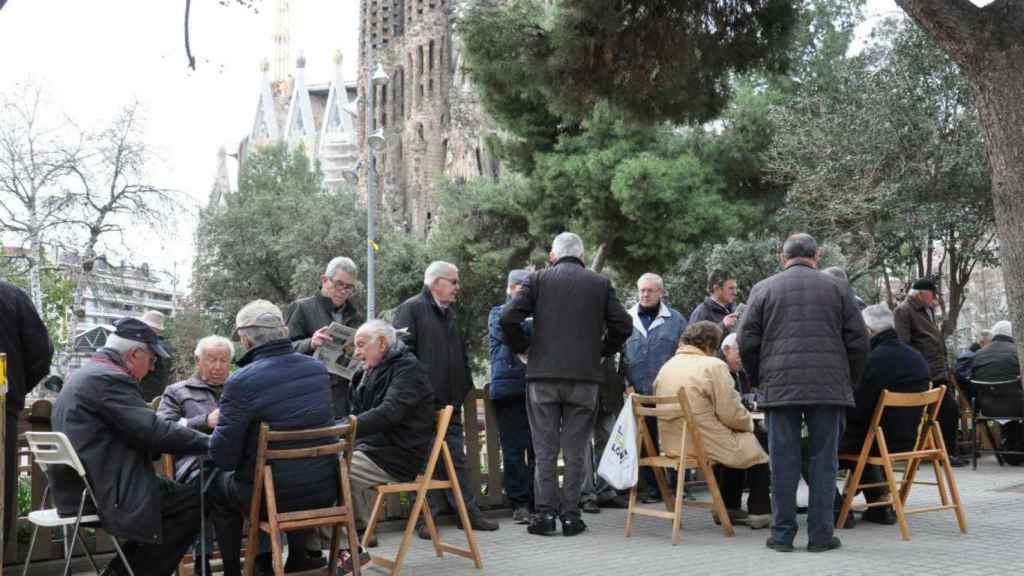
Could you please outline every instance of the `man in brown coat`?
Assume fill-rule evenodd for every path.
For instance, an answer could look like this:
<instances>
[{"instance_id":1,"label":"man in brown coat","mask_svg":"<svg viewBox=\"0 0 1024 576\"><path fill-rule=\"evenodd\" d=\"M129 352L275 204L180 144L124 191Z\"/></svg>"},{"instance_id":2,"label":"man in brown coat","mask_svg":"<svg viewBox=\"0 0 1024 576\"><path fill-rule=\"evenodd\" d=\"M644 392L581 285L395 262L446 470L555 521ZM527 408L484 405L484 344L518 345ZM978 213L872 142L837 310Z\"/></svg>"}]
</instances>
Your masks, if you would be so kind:
<instances>
[{"instance_id":1,"label":"man in brown coat","mask_svg":"<svg viewBox=\"0 0 1024 576\"><path fill-rule=\"evenodd\" d=\"M900 340L920 352L925 358L928 364L931 380L934 387L947 386L947 392L943 399L939 416L944 442L949 453L951 464L955 467L963 466L964 462L958 457L957 434L959 411L955 396L955 391L949 380L948 356L941 328L936 321L933 309L938 289L935 280L925 278L914 281L905 300L895 310L895 328Z\"/></svg>"}]
</instances>

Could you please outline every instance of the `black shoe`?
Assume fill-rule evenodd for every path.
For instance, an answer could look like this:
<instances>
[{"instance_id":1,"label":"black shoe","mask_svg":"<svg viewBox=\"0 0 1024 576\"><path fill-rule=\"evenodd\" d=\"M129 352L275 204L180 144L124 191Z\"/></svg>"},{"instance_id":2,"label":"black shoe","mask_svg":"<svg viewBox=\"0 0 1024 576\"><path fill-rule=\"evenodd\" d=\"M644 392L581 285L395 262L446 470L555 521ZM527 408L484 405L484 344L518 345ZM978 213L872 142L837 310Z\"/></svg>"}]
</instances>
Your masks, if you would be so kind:
<instances>
[{"instance_id":1,"label":"black shoe","mask_svg":"<svg viewBox=\"0 0 1024 576\"><path fill-rule=\"evenodd\" d=\"M601 508L628 509L628 497L621 495L617 495L610 499L599 502L598 504Z\"/></svg>"},{"instance_id":2,"label":"black shoe","mask_svg":"<svg viewBox=\"0 0 1024 576\"><path fill-rule=\"evenodd\" d=\"M304 554L293 556L289 555L283 569L285 573L302 572L319 569L326 566L327 562L321 553L320 557Z\"/></svg>"},{"instance_id":3,"label":"black shoe","mask_svg":"<svg viewBox=\"0 0 1024 576\"><path fill-rule=\"evenodd\" d=\"M500 527L498 522L487 518L478 511L475 515L470 515L470 523L474 531L497 531ZM460 530L463 529L461 519L456 515L456 525Z\"/></svg>"},{"instance_id":4,"label":"black shoe","mask_svg":"<svg viewBox=\"0 0 1024 576\"><path fill-rule=\"evenodd\" d=\"M648 492L641 495L640 498L641 503L646 504L658 503L662 502L662 497L660 493L656 492Z\"/></svg>"},{"instance_id":5,"label":"black shoe","mask_svg":"<svg viewBox=\"0 0 1024 576\"><path fill-rule=\"evenodd\" d=\"M855 517L852 507L848 514L845 523L839 528L846 529L852 529L856 527L857 521ZM834 519L833 523L835 524L838 522L840 510L834 510Z\"/></svg>"},{"instance_id":6,"label":"black shoe","mask_svg":"<svg viewBox=\"0 0 1024 576\"><path fill-rule=\"evenodd\" d=\"M205 556L205 562L201 562L202 557L198 555L194 557L194 576L212 576L213 574L210 563L212 556ZM205 563L205 572L202 571Z\"/></svg>"},{"instance_id":7,"label":"black shoe","mask_svg":"<svg viewBox=\"0 0 1024 576\"><path fill-rule=\"evenodd\" d=\"M600 508L598 504L595 500L586 500L581 503L580 508L583 512L590 514L596 514L601 512Z\"/></svg>"},{"instance_id":8,"label":"black shoe","mask_svg":"<svg viewBox=\"0 0 1024 576\"><path fill-rule=\"evenodd\" d=\"M949 460L951 467L955 468L959 468L963 467L967 465L967 461L959 456L954 455L950 455Z\"/></svg>"},{"instance_id":9,"label":"black shoe","mask_svg":"<svg viewBox=\"0 0 1024 576\"><path fill-rule=\"evenodd\" d=\"M431 536L426 524L421 521L417 526L417 534L420 539L427 540L431 540Z\"/></svg>"},{"instance_id":10,"label":"black shoe","mask_svg":"<svg viewBox=\"0 0 1024 576\"><path fill-rule=\"evenodd\" d=\"M775 541L773 537L769 537L766 541L766 547L767 547L778 552L793 552L794 550L792 543L786 543Z\"/></svg>"},{"instance_id":11,"label":"black shoe","mask_svg":"<svg viewBox=\"0 0 1024 576\"><path fill-rule=\"evenodd\" d=\"M820 544L815 544L809 543L806 551L815 553L828 551L840 548L842 546L839 538L833 536L828 543Z\"/></svg>"},{"instance_id":12,"label":"black shoe","mask_svg":"<svg viewBox=\"0 0 1024 576\"><path fill-rule=\"evenodd\" d=\"M587 527L581 518L573 515L568 516L563 516L561 519L563 535L567 537L574 536L586 531Z\"/></svg>"},{"instance_id":13,"label":"black shoe","mask_svg":"<svg viewBox=\"0 0 1024 576\"><path fill-rule=\"evenodd\" d=\"M339 573L344 575L351 574L354 568L352 555L349 550L340 550L340 560L338 569ZM358 554L358 560L360 568L364 567L371 562L370 554L361 547L360 546Z\"/></svg>"},{"instance_id":14,"label":"black shoe","mask_svg":"<svg viewBox=\"0 0 1024 576\"><path fill-rule=\"evenodd\" d=\"M533 514L527 529L528 533L536 535L552 535L557 533L557 528L556 519L554 514L543 512Z\"/></svg>"},{"instance_id":15,"label":"black shoe","mask_svg":"<svg viewBox=\"0 0 1024 576\"><path fill-rule=\"evenodd\" d=\"M897 518L894 511L890 505L882 507L868 508L862 515L861 520L884 525L891 525L896 524Z\"/></svg>"}]
</instances>

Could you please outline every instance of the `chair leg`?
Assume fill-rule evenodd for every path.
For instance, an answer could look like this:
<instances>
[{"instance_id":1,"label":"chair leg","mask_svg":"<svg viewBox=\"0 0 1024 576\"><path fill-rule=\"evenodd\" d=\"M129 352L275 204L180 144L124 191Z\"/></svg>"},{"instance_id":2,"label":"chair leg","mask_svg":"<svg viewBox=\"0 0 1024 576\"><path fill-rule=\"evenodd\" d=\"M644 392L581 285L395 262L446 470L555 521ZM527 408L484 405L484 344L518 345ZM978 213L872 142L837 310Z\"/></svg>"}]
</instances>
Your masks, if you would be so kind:
<instances>
[{"instance_id":1,"label":"chair leg","mask_svg":"<svg viewBox=\"0 0 1024 576\"><path fill-rule=\"evenodd\" d=\"M685 468L681 462L677 470L677 485L675 493L673 515L672 538L672 544L677 545L679 541L682 519L682 511L685 483Z\"/></svg>"},{"instance_id":2,"label":"chair leg","mask_svg":"<svg viewBox=\"0 0 1024 576\"><path fill-rule=\"evenodd\" d=\"M383 507L384 495L382 492L378 491L369 519L363 533L361 543L362 547L368 548L369 542L372 538L378 523Z\"/></svg>"},{"instance_id":3,"label":"chair leg","mask_svg":"<svg viewBox=\"0 0 1024 576\"><path fill-rule=\"evenodd\" d=\"M249 526L243 566L243 576L253 576L255 567L255 558L257 553L259 528L257 523L250 521Z\"/></svg>"},{"instance_id":4,"label":"chair leg","mask_svg":"<svg viewBox=\"0 0 1024 576\"><path fill-rule=\"evenodd\" d=\"M475 532L472 527L459 482L458 481L452 458L447 443L441 443L441 454L451 486L458 513L463 525L463 529L467 539L468 548L471 553L474 564L477 569L482 569L482 564L475 536Z\"/></svg>"},{"instance_id":5,"label":"chair leg","mask_svg":"<svg viewBox=\"0 0 1024 576\"><path fill-rule=\"evenodd\" d=\"M117 538L112 536L111 538L113 542L117 555L120 557L125 568L128 572L130 576L135 576L134 571L129 563Z\"/></svg>"},{"instance_id":6,"label":"chair leg","mask_svg":"<svg viewBox=\"0 0 1024 576\"><path fill-rule=\"evenodd\" d=\"M976 407L972 400L972 423L971 427L972 433L972 469L977 470L978 448L979 432L977 424L978 424L976 411Z\"/></svg>"},{"instance_id":7,"label":"chair leg","mask_svg":"<svg viewBox=\"0 0 1024 576\"><path fill-rule=\"evenodd\" d=\"M417 520L425 503L427 492L427 488L424 486L417 491L417 495L410 513L399 549L392 566L391 575L396 576L399 574L399 570L413 538Z\"/></svg>"},{"instance_id":8,"label":"chair leg","mask_svg":"<svg viewBox=\"0 0 1024 576\"><path fill-rule=\"evenodd\" d=\"M422 518L427 529L437 557L443 557L443 548L437 527L431 511L429 505L424 505L421 511Z\"/></svg>"},{"instance_id":9,"label":"chair leg","mask_svg":"<svg viewBox=\"0 0 1024 576\"><path fill-rule=\"evenodd\" d=\"M705 475L708 487L713 499L713 508L718 514L722 524L724 534L728 537L734 536L734 529L724 504L717 481L706 457L701 457L700 465Z\"/></svg>"},{"instance_id":10,"label":"chair leg","mask_svg":"<svg viewBox=\"0 0 1024 576\"><path fill-rule=\"evenodd\" d=\"M941 435L937 422L935 425L934 432L938 437L937 441L943 449L940 457L946 480L948 482L952 500L954 505L954 509L961 532L967 534L967 527L966 518L956 483L955 476L946 451L944 443L942 443Z\"/></svg>"},{"instance_id":11,"label":"chair leg","mask_svg":"<svg viewBox=\"0 0 1024 576\"><path fill-rule=\"evenodd\" d=\"M883 472L890 492L892 503L900 528L902 538L907 541L911 540L909 528L903 508L903 502L898 496L899 492L895 480L895 474L890 460L887 457L883 459Z\"/></svg>"},{"instance_id":12,"label":"chair leg","mask_svg":"<svg viewBox=\"0 0 1024 576\"><path fill-rule=\"evenodd\" d=\"M624 532L626 538L631 537L635 518L634 513L637 501L638 483L630 488L626 520Z\"/></svg>"},{"instance_id":13,"label":"chair leg","mask_svg":"<svg viewBox=\"0 0 1024 576\"><path fill-rule=\"evenodd\" d=\"M100 569L96 563L91 551L87 547L83 538L79 538L78 541L84 551L89 562L95 573L98 575L100 574Z\"/></svg>"},{"instance_id":14,"label":"chair leg","mask_svg":"<svg viewBox=\"0 0 1024 576\"><path fill-rule=\"evenodd\" d=\"M33 528L32 535L26 557L22 572L22 576L27 576L28 569L31 562L34 547L37 539L39 526L34 524L33 523Z\"/></svg>"},{"instance_id":15,"label":"chair leg","mask_svg":"<svg viewBox=\"0 0 1024 576\"><path fill-rule=\"evenodd\" d=\"M845 524L847 518L851 512L852 504L857 492L865 465L863 459L860 459L854 469L848 476L845 484L842 507L839 515L836 521L836 528L842 528ZM897 498L897 494L893 492L892 499Z\"/></svg>"}]
</instances>

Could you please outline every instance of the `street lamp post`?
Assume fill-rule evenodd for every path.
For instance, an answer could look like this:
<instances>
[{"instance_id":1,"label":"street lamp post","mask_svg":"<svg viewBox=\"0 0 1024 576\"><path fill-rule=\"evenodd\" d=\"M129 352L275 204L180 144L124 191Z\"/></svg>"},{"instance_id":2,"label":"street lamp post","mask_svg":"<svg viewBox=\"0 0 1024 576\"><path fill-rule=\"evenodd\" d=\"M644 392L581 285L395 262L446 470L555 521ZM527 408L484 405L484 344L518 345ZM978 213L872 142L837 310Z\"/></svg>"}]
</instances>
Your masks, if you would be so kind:
<instances>
[{"instance_id":1,"label":"street lamp post","mask_svg":"<svg viewBox=\"0 0 1024 576\"><path fill-rule=\"evenodd\" d=\"M383 127L372 130L375 122L375 95L377 87L382 87L387 85L389 78L379 62L373 70L372 45L367 48L367 75L368 80L366 92L367 103L365 120L367 139L367 276L367 311L366 316L367 320L375 318L375 256L376 248L375 233L376 205L376 152L383 150L386 144Z\"/></svg>"}]
</instances>

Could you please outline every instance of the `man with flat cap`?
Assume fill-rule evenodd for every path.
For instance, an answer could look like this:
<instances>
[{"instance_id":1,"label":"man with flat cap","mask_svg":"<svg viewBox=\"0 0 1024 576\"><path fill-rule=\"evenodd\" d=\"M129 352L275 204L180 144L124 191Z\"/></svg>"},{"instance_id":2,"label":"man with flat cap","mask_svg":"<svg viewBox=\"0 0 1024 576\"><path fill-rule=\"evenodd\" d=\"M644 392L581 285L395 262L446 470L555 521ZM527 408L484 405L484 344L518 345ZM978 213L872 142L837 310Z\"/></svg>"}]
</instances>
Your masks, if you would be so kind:
<instances>
[{"instance_id":1,"label":"man with flat cap","mask_svg":"<svg viewBox=\"0 0 1024 576\"><path fill-rule=\"evenodd\" d=\"M951 464L955 467L964 466L964 461L958 456L957 433L960 414L955 395L955 387L951 386L947 351L941 326L936 319L934 310L938 291L937 283L932 278L922 278L913 283L904 301L894 309L895 328L900 340L922 354L928 363L930 379L934 387L948 386L940 408L939 421L945 445L950 457Z\"/></svg>"},{"instance_id":2,"label":"man with flat cap","mask_svg":"<svg viewBox=\"0 0 1024 576\"><path fill-rule=\"evenodd\" d=\"M101 349L70 377L53 406L52 429L67 435L83 464L95 494L96 509L105 530L125 542L123 548L129 564L136 574L170 575L197 535L201 520L198 483L183 484L158 477L154 471L151 458L164 452L179 455L204 454L208 447L209 436L158 417L141 395L140 382L153 368L157 359L168 356L152 329L137 318L122 318L114 322L115 329ZM50 480L58 512L63 516L75 516L78 511L84 487L78 474L66 466L51 469ZM128 574L118 557L107 568L103 574ZM88 501L86 514L93 513L92 503Z\"/></svg>"},{"instance_id":3,"label":"man with flat cap","mask_svg":"<svg viewBox=\"0 0 1024 576\"><path fill-rule=\"evenodd\" d=\"M210 443L210 456L217 468L223 471L214 482L214 497L225 498L214 518L223 560L223 571L226 576L236 576L241 573L240 554L243 514L248 511L252 495L260 424L265 422L273 431L328 427L335 424L328 373L322 362L293 350L280 308L265 300L254 300L237 312L235 327L245 353L237 363L239 367L225 382L220 400L220 413ZM322 458L275 462L273 475L278 512L328 507L335 501L338 482L337 457L331 455ZM298 572L323 566L325 562L302 553L311 531L297 530L286 533L290 552L284 568L285 572ZM256 557L261 566L270 563L266 555Z\"/></svg>"}]
</instances>

